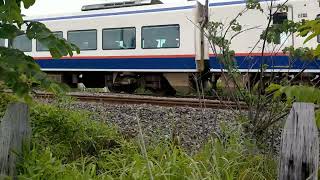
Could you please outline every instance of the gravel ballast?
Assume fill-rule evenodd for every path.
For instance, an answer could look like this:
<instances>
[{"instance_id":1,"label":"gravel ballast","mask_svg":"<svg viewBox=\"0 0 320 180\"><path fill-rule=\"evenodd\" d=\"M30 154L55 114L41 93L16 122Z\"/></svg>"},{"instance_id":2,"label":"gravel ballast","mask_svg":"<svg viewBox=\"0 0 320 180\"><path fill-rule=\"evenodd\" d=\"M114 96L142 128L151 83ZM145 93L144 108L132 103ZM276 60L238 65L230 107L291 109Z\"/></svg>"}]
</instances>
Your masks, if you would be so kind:
<instances>
[{"instance_id":1,"label":"gravel ballast","mask_svg":"<svg viewBox=\"0 0 320 180\"><path fill-rule=\"evenodd\" d=\"M99 103L94 103L74 102L71 108L88 110L88 111L93 112L93 119L99 119L109 123L115 124L125 136L132 137L137 137L139 132L138 122L139 120L143 133L148 140L151 136L153 140L163 138L172 138L173 135L178 138L181 145L185 148L191 151L199 149L202 144L206 142L211 135L216 134L220 134L221 130L220 127L220 123L224 122L231 125L235 123L236 113L230 110L214 109L207 109L184 107L166 107L143 104L141 105L129 105L121 104L123 105Z\"/></svg>"}]
</instances>

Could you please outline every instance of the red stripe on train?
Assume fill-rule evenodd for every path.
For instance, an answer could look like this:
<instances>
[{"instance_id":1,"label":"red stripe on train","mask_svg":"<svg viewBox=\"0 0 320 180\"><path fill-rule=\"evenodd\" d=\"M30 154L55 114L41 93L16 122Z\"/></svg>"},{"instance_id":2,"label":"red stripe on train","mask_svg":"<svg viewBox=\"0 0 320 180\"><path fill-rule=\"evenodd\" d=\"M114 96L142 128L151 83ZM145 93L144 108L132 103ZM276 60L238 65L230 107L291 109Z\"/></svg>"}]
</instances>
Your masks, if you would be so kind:
<instances>
[{"instance_id":1,"label":"red stripe on train","mask_svg":"<svg viewBox=\"0 0 320 180\"><path fill-rule=\"evenodd\" d=\"M81 56L65 57L59 58L62 59L125 59L142 58L193 58L196 56L193 54L183 54L179 55L146 55L140 56L142 55L123 56ZM40 59L53 59L53 58L48 56L46 57L35 57L33 58L37 60Z\"/></svg>"},{"instance_id":2,"label":"red stripe on train","mask_svg":"<svg viewBox=\"0 0 320 180\"><path fill-rule=\"evenodd\" d=\"M235 56L263 56L261 55L266 56L288 56L288 54L282 52L279 52L275 53L262 53L264 54L260 53L235 53ZM208 56L212 57L216 57L216 54L211 54Z\"/></svg>"},{"instance_id":3,"label":"red stripe on train","mask_svg":"<svg viewBox=\"0 0 320 180\"><path fill-rule=\"evenodd\" d=\"M193 58L196 56L193 54L183 54L179 55L141 55L123 56L81 56L65 57L59 58L62 59L124 59L143 58ZM234 55L239 56L262 56L262 54L263 53L237 53ZM266 56L288 56L288 54L282 53L264 53L263 55ZM44 57L34 57L34 59L38 60L42 59L40 60L49 59L47 60L53 59L52 57L48 56ZM217 55L213 54L210 54L210 57L214 57Z\"/></svg>"}]
</instances>

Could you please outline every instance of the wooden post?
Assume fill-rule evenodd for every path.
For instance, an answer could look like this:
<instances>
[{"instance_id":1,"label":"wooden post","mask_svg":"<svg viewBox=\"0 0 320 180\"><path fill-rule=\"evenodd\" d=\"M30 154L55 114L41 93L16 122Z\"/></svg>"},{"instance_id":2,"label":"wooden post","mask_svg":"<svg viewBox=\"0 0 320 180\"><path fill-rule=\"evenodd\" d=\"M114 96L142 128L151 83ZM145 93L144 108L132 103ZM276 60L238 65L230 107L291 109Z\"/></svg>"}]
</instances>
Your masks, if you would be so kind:
<instances>
[{"instance_id":1,"label":"wooden post","mask_svg":"<svg viewBox=\"0 0 320 180\"><path fill-rule=\"evenodd\" d=\"M279 180L317 180L318 172L319 151L319 147L318 130L315 121L314 104L308 103L294 103L290 113L285 124L282 134L281 141L280 157L279 174Z\"/></svg>"},{"instance_id":2,"label":"wooden post","mask_svg":"<svg viewBox=\"0 0 320 180\"><path fill-rule=\"evenodd\" d=\"M21 103L13 103L9 104L5 115L1 121L0 128L0 179L8 176L12 177L16 176L16 164L18 159L17 156L22 152L23 143L29 143L30 138L31 134L31 129L29 119L29 109L27 104Z\"/></svg>"}]
</instances>

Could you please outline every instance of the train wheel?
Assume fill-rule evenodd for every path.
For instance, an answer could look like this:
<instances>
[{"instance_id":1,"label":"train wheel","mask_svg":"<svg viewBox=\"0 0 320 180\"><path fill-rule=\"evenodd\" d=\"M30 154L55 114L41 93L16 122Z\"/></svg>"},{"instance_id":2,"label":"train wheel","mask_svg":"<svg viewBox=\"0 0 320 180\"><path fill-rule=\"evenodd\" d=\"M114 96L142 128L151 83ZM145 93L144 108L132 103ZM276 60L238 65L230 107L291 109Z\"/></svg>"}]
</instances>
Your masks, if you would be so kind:
<instances>
[{"instance_id":1,"label":"train wheel","mask_svg":"<svg viewBox=\"0 0 320 180\"><path fill-rule=\"evenodd\" d=\"M107 85L107 86L110 91L110 92L115 93L120 93L121 92L121 88L120 87L113 84L109 84L111 85Z\"/></svg>"},{"instance_id":2,"label":"train wheel","mask_svg":"<svg viewBox=\"0 0 320 180\"><path fill-rule=\"evenodd\" d=\"M137 88L137 85L136 84L124 85L118 85L110 84L112 85L108 85L108 90L109 88L110 92L115 93L120 93L122 92L130 94L134 93Z\"/></svg>"},{"instance_id":3,"label":"train wheel","mask_svg":"<svg viewBox=\"0 0 320 180\"><path fill-rule=\"evenodd\" d=\"M129 84L131 85L127 85L123 86L123 92L130 94L133 94L137 88L137 84Z\"/></svg>"}]
</instances>

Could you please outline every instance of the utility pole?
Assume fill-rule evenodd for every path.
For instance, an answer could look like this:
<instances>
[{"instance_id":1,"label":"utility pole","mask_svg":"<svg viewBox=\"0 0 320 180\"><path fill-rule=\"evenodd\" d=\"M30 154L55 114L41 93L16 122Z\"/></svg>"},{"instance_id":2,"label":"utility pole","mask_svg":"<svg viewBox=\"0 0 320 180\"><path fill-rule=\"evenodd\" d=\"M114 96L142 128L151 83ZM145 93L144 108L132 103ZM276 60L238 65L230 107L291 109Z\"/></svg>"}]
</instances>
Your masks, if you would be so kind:
<instances>
[{"instance_id":1,"label":"utility pole","mask_svg":"<svg viewBox=\"0 0 320 180\"><path fill-rule=\"evenodd\" d=\"M196 61L197 59L197 68L198 72L202 72L205 71L205 61L208 60L208 45L205 34L205 28L209 21L208 4L208 0L203 1L201 2L198 0L197 3L197 20L199 31L198 30L199 35L198 36L198 40L197 40L199 44L198 45Z\"/></svg>"}]
</instances>

